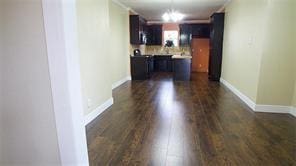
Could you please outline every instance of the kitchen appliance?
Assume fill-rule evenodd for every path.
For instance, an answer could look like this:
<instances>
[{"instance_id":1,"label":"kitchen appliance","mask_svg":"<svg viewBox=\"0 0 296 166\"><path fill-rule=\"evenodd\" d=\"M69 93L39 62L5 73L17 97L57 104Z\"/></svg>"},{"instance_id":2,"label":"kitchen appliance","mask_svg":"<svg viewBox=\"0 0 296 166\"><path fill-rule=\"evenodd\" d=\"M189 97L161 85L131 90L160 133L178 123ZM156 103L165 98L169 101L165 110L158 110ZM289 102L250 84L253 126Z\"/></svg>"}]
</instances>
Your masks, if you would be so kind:
<instances>
[{"instance_id":1,"label":"kitchen appliance","mask_svg":"<svg viewBox=\"0 0 296 166\"><path fill-rule=\"evenodd\" d=\"M141 51L139 49L135 49L134 52L134 56L141 56Z\"/></svg>"}]
</instances>

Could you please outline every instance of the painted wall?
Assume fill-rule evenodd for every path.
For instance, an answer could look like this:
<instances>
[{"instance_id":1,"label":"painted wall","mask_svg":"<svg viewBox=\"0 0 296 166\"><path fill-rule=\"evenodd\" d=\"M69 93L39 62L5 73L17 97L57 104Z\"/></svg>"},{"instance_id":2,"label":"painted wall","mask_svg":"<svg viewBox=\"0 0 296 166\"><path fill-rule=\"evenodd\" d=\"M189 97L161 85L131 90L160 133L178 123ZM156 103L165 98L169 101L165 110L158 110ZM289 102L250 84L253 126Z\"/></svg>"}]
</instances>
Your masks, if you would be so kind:
<instances>
[{"instance_id":1,"label":"painted wall","mask_svg":"<svg viewBox=\"0 0 296 166\"><path fill-rule=\"evenodd\" d=\"M296 107L296 83L295 81L294 91L292 103L291 105L294 107Z\"/></svg>"},{"instance_id":2,"label":"painted wall","mask_svg":"<svg viewBox=\"0 0 296 166\"><path fill-rule=\"evenodd\" d=\"M109 39L110 35L109 26L109 4L108 0L77 0L78 34L80 58L81 64L81 68L82 90L84 98L84 104L85 116L92 111L113 96L111 88L112 81L112 77L110 77L111 63L110 58Z\"/></svg>"},{"instance_id":3,"label":"painted wall","mask_svg":"<svg viewBox=\"0 0 296 166\"><path fill-rule=\"evenodd\" d=\"M58 144L53 107L50 81L44 30L41 0L29 0L25 1L15 0L1 0L1 14L3 18L0 25L1 42L1 72L3 79L1 80L2 94L3 96L1 106L1 111L2 115L1 124L2 129L1 136L2 151L0 165L60 165Z\"/></svg>"},{"instance_id":4,"label":"painted wall","mask_svg":"<svg viewBox=\"0 0 296 166\"><path fill-rule=\"evenodd\" d=\"M296 72L294 68L296 64L292 59L294 58L293 50L295 46L296 40L291 36L295 30L292 23L296 21L293 18L293 13L296 9L296 1L292 0L270 0L267 6L267 17L265 25L264 37L261 65L256 104L273 105L290 105L294 90L294 84Z\"/></svg>"},{"instance_id":5,"label":"painted wall","mask_svg":"<svg viewBox=\"0 0 296 166\"><path fill-rule=\"evenodd\" d=\"M0 165L2 160L3 162L3 155L1 154L5 153L3 151L3 142L1 140L3 139L2 136L4 135L3 128L4 124L2 124L3 122L2 116L3 108L3 96L2 91L3 85L3 78L2 80L3 74L3 42L3 38L1 37L0 40ZM3 21L3 5L4 7L2 0L0 0L0 36L2 36L3 36L3 29L4 27L2 26L4 22Z\"/></svg>"},{"instance_id":6,"label":"painted wall","mask_svg":"<svg viewBox=\"0 0 296 166\"><path fill-rule=\"evenodd\" d=\"M222 78L231 84L245 95L251 99L254 103L262 105L279 105L290 106L293 96L296 74L295 47L296 39L291 37L295 32L295 27L292 26L295 19L296 2L292 0L241 0L239 1L232 1L226 8L225 32L224 39Z\"/></svg>"},{"instance_id":7,"label":"painted wall","mask_svg":"<svg viewBox=\"0 0 296 166\"><path fill-rule=\"evenodd\" d=\"M295 81L294 92L292 103L292 106L296 107L296 74L293 76L295 77ZM294 22L294 38L293 36L294 40L294 43L296 43L296 21L292 21ZM296 47L294 47L294 63L296 64L296 51ZM294 10L294 20L296 20L296 10ZM294 64L294 69L292 70L296 71L296 65L295 65Z\"/></svg>"},{"instance_id":8,"label":"painted wall","mask_svg":"<svg viewBox=\"0 0 296 166\"><path fill-rule=\"evenodd\" d=\"M239 1L232 1L226 8L224 41L223 56L222 74L222 78L231 84L251 99L251 100L256 101L257 97L257 92L259 77L260 67L261 63L262 45L264 27L265 13L267 2L264 0L241 0Z\"/></svg>"},{"instance_id":9,"label":"painted wall","mask_svg":"<svg viewBox=\"0 0 296 166\"><path fill-rule=\"evenodd\" d=\"M110 41L108 57L110 56L111 62L113 63L110 63L112 68L110 70L112 78L112 83L115 83L125 78L130 76L130 72L129 43L129 13L128 11L112 1L113 0L109 0L109 11L110 33Z\"/></svg>"}]
</instances>

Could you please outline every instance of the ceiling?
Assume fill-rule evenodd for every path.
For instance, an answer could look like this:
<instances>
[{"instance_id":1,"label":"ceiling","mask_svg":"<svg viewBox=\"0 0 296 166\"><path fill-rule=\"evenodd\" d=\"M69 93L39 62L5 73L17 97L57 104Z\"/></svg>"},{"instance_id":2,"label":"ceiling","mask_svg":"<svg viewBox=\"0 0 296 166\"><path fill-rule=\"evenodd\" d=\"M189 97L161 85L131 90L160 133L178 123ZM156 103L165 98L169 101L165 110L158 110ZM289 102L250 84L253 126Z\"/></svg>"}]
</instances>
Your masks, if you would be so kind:
<instances>
[{"instance_id":1,"label":"ceiling","mask_svg":"<svg viewBox=\"0 0 296 166\"><path fill-rule=\"evenodd\" d=\"M115 0L117 1L133 11L144 17L146 20L151 21L161 21L162 19L162 15L172 7L175 10L183 14L185 14L185 20L208 20L211 15L215 12L221 9L225 4L229 2L229 0Z\"/></svg>"}]
</instances>

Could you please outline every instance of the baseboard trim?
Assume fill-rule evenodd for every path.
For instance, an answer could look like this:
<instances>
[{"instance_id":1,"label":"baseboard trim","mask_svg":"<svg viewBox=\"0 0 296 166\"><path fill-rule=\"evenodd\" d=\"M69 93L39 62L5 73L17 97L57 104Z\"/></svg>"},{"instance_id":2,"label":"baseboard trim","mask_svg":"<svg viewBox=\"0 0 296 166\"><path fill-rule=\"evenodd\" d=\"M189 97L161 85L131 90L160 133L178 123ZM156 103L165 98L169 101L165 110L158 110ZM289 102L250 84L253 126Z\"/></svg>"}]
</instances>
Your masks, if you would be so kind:
<instances>
[{"instance_id":1,"label":"baseboard trim","mask_svg":"<svg viewBox=\"0 0 296 166\"><path fill-rule=\"evenodd\" d=\"M84 117L84 123L85 127L87 125L102 113L111 106L113 105L113 101L114 102L112 97L109 99L101 105L99 106L94 110L90 113Z\"/></svg>"},{"instance_id":2,"label":"baseboard trim","mask_svg":"<svg viewBox=\"0 0 296 166\"><path fill-rule=\"evenodd\" d=\"M290 113L291 111L291 107L289 106L272 105L256 105L255 110L253 111L258 112L274 113Z\"/></svg>"},{"instance_id":3,"label":"baseboard trim","mask_svg":"<svg viewBox=\"0 0 296 166\"><path fill-rule=\"evenodd\" d=\"M255 110L256 106L255 102L253 101L248 97L241 92L228 82L225 80L221 78L220 77L220 82L230 90L237 96L246 104L253 110Z\"/></svg>"},{"instance_id":4,"label":"baseboard trim","mask_svg":"<svg viewBox=\"0 0 296 166\"><path fill-rule=\"evenodd\" d=\"M128 76L118 81L113 84L112 85L112 90L118 87L127 81L131 80L131 76Z\"/></svg>"},{"instance_id":5,"label":"baseboard trim","mask_svg":"<svg viewBox=\"0 0 296 166\"><path fill-rule=\"evenodd\" d=\"M221 77L220 82L225 86L237 96L246 104L255 112L273 113L277 113L290 114L295 117L296 117L296 108L294 107L289 106L271 105L263 105L257 104L254 102L248 97L241 92L232 85L223 79Z\"/></svg>"},{"instance_id":6,"label":"baseboard trim","mask_svg":"<svg viewBox=\"0 0 296 166\"><path fill-rule=\"evenodd\" d=\"M296 107L291 107L290 112L291 115L295 117L296 117Z\"/></svg>"}]
</instances>

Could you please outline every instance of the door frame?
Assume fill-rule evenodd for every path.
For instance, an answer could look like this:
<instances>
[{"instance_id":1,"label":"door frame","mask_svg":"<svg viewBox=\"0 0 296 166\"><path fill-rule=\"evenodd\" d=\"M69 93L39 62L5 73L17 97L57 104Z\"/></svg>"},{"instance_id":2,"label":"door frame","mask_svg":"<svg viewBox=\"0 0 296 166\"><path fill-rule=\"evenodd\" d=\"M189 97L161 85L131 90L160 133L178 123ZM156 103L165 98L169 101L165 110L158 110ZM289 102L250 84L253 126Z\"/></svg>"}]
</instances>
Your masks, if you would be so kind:
<instances>
[{"instance_id":1,"label":"door frame","mask_svg":"<svg viewBox=\"0 0 296 166\"><path fill-rule=\"evenodd\" d=\"M85 127L83 121L83 111L81 87L80 68L80 61L78 47L76 8L76 0L42 0L42 8L43 12L45 36L46 40L48 61L51 85L52 94L58 141L61 165L79 165L88 166L89 164Z\"/></svg>"}]
</instances>

